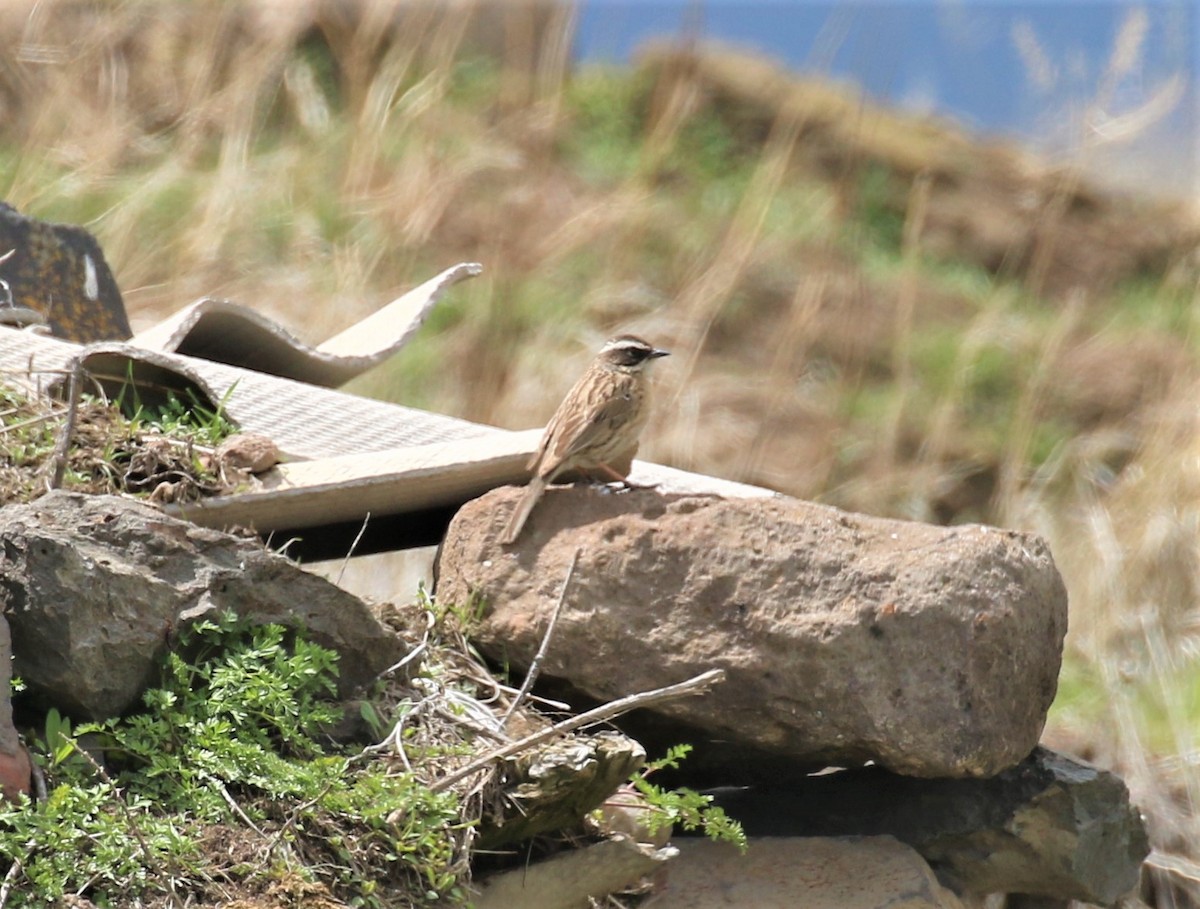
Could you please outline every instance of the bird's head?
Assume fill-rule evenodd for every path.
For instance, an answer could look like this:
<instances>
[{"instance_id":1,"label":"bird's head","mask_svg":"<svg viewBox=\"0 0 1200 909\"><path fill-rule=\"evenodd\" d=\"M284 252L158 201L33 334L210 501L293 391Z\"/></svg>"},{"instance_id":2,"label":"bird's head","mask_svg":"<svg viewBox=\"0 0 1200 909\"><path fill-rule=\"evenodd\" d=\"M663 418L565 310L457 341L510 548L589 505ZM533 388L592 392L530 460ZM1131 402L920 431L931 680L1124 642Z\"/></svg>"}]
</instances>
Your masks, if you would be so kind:
<instances>
[{"instance_id":1,"label":"bird's head","mask_svg":"<svg viewBox=\"0 0 1200 909\"><path fill-rule=\"evenodd\" d=\"M598 360L608 368L632 373L642 371L653 360L669 355L669 351L655 348L644 340L632 335L624 334L615 337L606 342L598 354Z\"/></svg>"}]
</instances>

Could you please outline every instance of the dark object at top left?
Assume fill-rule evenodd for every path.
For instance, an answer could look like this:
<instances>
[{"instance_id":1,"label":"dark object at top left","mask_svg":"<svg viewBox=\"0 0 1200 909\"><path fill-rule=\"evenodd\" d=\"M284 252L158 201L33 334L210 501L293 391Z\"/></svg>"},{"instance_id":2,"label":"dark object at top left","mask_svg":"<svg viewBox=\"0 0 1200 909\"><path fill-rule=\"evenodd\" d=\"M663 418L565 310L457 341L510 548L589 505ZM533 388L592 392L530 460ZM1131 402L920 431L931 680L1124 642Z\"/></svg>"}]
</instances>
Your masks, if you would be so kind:
<instances>
[{"instance_id":1,"label":"dark object at top left","mask_svg":"<svg viewBox=\"0 0 1200 909\"><path fill-rule=\"evenodd\" d=\"M26 217L7 203L0 204L0 325L45 324L53 336L81 343L105 340L126 340L132 335L120 291L95 238L81 227L49 223Z\"/></svg>"}]
</instances>

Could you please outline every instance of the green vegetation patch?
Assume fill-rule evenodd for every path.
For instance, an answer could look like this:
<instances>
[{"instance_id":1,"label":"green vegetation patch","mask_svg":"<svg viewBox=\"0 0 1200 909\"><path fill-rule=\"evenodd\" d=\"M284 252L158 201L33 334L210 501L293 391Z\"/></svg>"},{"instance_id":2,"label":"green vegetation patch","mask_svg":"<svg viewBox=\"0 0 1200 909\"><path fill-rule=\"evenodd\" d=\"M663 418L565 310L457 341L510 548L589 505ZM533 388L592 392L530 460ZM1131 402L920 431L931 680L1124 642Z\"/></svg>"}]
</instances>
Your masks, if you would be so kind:
<instances>
[{"instance_id":1,"label":"green vegetation patch","mask_svg":"<svg viewBox=\"0 0 1200 909\"><path fill-rule=\"evenodd\" d=\"M37 752L49 785L45 801L0 807L0 855L8 857L6 878L17 883L8 906L40 906L69 894L83 894L99 905L127 905L190 896L203 902L221 902L262 892L294 877L334 898L366 906L458 896L457 881L463 871L458 800L452 793L436 794L391 760L343 752L323 733L339 716L334 703L337 656L278 624L253 626L228 615L182 631L179 651L166 654L158 686L145 692L142 712L74 729L52 711Z\"/></svg>"}]
</instances>

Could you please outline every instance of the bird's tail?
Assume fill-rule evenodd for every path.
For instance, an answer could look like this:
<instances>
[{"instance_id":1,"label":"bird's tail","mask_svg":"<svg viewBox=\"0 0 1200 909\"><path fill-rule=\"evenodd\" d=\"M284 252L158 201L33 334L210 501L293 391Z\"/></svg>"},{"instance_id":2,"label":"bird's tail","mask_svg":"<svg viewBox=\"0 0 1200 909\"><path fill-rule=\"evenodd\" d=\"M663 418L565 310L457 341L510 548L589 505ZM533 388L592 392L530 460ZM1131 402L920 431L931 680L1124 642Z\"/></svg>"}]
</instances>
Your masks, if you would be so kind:
<instances>
[{"instance_id":1,"label":"bird's tail","mask_svg":"<svg viewBox=\"0 0 1200 909\"><path fill-rule=\"evenodd\" d=\"M502 545L510 545L516 541L533 509L542 496L547 484L543 478L535 476L530 481L526 487L511 516L508 524L501 538Z\"/></svg>"}]
</instances>

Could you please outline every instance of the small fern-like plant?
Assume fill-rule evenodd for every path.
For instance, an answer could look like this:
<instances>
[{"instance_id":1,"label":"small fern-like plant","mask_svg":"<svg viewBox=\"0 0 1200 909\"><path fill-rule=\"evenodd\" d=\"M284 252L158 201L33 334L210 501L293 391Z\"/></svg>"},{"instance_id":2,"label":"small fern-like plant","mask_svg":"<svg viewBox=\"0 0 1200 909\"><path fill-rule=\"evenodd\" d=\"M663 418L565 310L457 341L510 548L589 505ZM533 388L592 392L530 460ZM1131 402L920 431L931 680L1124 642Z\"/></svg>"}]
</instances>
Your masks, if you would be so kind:
<instances>
[{"instance_id":1,"label":"small fern-like plant","mask_svg":"<svg viewBox=\"0 0 1200 909\"><path fill-rule=\"evenodd\" d=\"M722 808L712 805L712 797L687 788L666 789L649 782L648 777L661 769L677 769L680 763L692 750L692 745L680 744L670 748L663 757L648 764L631 778L632 784L653 809L647 820L652 832L671 826L678 826L686 831L701 831L711 839L735 844L743 853L747 848L747 839L741 824L727 815Z\"/></svg>"}]
</instances>

